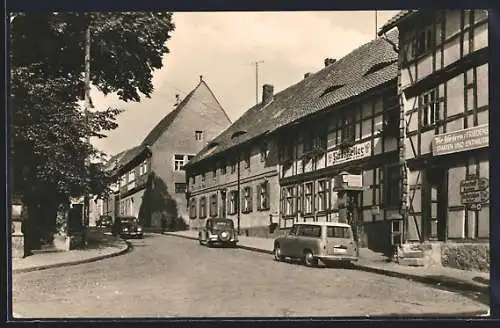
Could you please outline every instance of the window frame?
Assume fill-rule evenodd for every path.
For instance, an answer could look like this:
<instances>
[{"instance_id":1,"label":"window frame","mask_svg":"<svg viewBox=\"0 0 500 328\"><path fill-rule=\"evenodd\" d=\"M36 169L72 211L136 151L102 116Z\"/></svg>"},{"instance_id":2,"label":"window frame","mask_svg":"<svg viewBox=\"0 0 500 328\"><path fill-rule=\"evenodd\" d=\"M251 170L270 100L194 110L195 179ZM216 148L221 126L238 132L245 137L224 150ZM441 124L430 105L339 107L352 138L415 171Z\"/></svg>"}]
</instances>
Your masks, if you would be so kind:
<instances>
[{"instance_id":1,"label":"window frame","mask_svg":"<svg viewBox=\"0 0 500 328\"><path fill-rule=\"evenodd\" d=\"M271 209L270 208L270 204L269 200L270 194L269 186L270 186L268 181L266 181L259 184L257 190L258 196L258 200L257 207L259 211L263 211Z\"/></svg>"},{"instance_id":2,"label":"window frame","mask_svg":"<svg viewBox=\"0 0 500 328\"><path fill-rule=\"evenodd\" d=\"M210 217L216 217L218 214L218 197L217 193L212 193L214 194L210 195L210 200L209 213Z\"/></svg>"},{"instance_id":3,"label":"window frame","mask_svg":"<svg viewBox=\"0 0 500 328\"><path fill-rule=\"evenodd\" d=\"M308 182L304 183L303 196L303 204L302 208L304 216L305 215L313 215L315 211L314 201L315 197L314 196L314 182L310 181L312 182ZM310 189L307 188L310 186Z\"/></svg>"},{"instance_id":4,"label":"window frame","mask_svg":"<svg viewBox=\"0 0 500 328\"><path fill-rule=\"evenodd\" d=\"M195 133L195 140L198 141L202 141L204 136L203 133L203 131L201 130L196 130Z\"/></svg>"},{"instance_id":5,"label":"window frame","mask_svg":"<svg viewBox=\"0 0 500 328\"><path fill-rule=\"evenodd\" d=\"M318 199L317 210L319 212L324 212L328 211L331 207L330 200L331 200L330 193L330 180L328 179L321 179L323 180L318 180L317 201ZM320 206L320 202L322 202L322 206ZM321 188L321 187L323 183L323 188Z\"/></svg>"},{"instance_id":6,"label":"window frame","mask_svg":"<svg viewBox=\"0 0 500 328\"><path fill-rule=\"evenodd\" d=\"M196 197L192 197L190 200L190 217L191 219L195 219L197 216L197 210L196 201Z\"/></svg>"},{"instance_id":7,"label":"window frame","mask_svg":"<svg viewBox=\"0 0 500 328\"><path fill-rule=\"evenodd\" d=\"M418 96L419 108L421 118L419 123L422 128L434 127L438 124L440 115L440 111L439 88L437 87L423 93Z\"/></svg>"},{"instance_id":8,"label":"window frame","mask_svg":"<svg viewBox=\"0 0 500 328\"><path fill-rule=\"evenodd\" d=\"M206 196L201 196L199 200L199 218L202 219L206 218L207 217L206 200Z\"/></svg>"},{"instance_id":9,"label":"window frame","mask_svg":"<svg viewBox=\"0 0 500 328\"><path fill-rule=\"evenodd\" d=\"M252 188L251 186L247 186L242 189L243 193L242 194L242 213L248 213L252 212L253 202L252 192Z\"/></svg>"},{"instance_id":10,"label":"window frame","mask_svg":"<svg viewBox=\"0 0 500 328\"><path fill-rule=\"evenodd\" d=\"M187 187L186 183L179 182L175 182L177 183L174 183L174 190L175 194L185 194L187 191ZM184 186L183 191L181 191L179 192L180 189L178 187L179 185L183 185Z\"/></svg>"}]
</instances>

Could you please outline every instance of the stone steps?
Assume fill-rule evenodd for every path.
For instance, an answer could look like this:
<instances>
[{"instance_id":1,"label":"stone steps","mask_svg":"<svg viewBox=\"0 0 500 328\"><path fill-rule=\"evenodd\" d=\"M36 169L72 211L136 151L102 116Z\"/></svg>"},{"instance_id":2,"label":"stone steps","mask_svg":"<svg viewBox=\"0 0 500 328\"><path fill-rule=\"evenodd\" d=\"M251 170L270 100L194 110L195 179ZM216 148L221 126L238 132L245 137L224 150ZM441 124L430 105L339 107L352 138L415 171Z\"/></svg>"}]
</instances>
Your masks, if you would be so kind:
<instances>
[{"instance_id":1,"label":"stone steps","mask_svg":"<svg viewBox=\"0 0 500 328\"><path fill-rule=\"evenodd\" d=\"M402 265L411 266L435 266L440 264L440 246L429 243L425 243L423 244L404 244L399 248L398 253L398 263Z\"/></svg>"}]
</instances>

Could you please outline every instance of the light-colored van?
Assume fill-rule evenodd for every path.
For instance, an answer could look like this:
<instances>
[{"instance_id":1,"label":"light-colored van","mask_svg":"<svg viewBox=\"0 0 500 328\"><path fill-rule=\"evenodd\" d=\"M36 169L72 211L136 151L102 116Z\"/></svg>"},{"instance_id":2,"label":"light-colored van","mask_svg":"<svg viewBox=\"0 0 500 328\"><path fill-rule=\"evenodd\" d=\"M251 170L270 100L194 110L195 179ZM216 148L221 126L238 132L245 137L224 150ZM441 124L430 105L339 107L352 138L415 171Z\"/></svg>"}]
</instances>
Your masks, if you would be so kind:
<instances>
[{"instance_id":1,"label":"light-colored van","mask_svg":"<svg viewBox=\"0 0 500 328\"><path fill-rule=\"evenodd\" d=\"M276 261L281 261L287 258L302 260L305 265L310 266L316 266L320 259L326 266L333 262L351 263L358 260L358 252L356 243L353 237L353 232L351 226L345 223L331 222L315 222L307 223L295 223L289 232L284 236L275 239L274 244L274 257Z\"/></svg>"}]
</instances>

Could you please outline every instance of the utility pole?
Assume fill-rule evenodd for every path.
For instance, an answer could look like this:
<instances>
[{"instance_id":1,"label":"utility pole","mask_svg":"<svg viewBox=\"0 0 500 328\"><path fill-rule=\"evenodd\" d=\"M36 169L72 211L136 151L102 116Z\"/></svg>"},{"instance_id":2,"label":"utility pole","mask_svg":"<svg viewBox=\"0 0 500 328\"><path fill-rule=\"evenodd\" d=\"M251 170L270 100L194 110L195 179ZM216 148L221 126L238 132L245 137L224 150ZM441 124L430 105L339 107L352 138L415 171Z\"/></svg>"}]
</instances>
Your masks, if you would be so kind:
<instances>
[{"instance_id":1,"label":"utility pole","mask_svg":"<svg viewBox=\"0 0 500 328\"><path fill-rule=\"evenodd\" d=\"M258 92L259 88L259 80L258 82L259 74L259 65L260 63L264 63L264 61L260 60L262 61L258 61L251 63L254 64L255 64L256 83L256 104L260 103L259 102Z\"/></svg>"},{"instance_id":2,"label":"utility pole","mask_svg":"<svg viewBox=\"0 0 500 328\"><path fill-rule=\"evenodd\" d=\"M88 119L89 113L89 109L91 108L90 91L90 45L91 41L90 36L90 19L85 34L85 64L84 81L85 85L84 102L84 113L87 126L89 123ZM89 222L90 199L89 194L87 190L85 190L84 202L83 219L83 243L85 247L87 244L87 230ZM85 166L89 171L90 164L90 160L89 156L86 156L85 161ZM90 136L86 136L86 141L90 146Z\"/></svg>"},{"instance_id":3,"label":"utility pole","mask_svg":"<svg viewBox=\"0 0 500 328\"><path fill-rule=\"evenodd\" d=\"M375 39L379 38L378 37L377 31L378 27L378 23L377 20L378 12L379 11L375 10Z\"/></svg>"}]
</instances>

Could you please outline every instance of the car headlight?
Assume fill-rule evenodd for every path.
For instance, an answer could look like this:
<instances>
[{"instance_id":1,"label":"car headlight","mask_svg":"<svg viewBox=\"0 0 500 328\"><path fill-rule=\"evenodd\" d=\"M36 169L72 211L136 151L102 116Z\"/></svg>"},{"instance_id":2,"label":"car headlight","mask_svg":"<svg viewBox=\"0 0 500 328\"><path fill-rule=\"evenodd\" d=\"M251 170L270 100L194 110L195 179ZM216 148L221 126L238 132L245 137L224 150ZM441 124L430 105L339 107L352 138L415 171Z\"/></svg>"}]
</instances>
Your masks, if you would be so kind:
<instances>
[{"instance_id":1,"label":"car headlight","mask_svg":"<svg viewBox=\"0 0 500 328\"><path fill-rule=\"evenodd\" d=\"M124 228L123 231L126 232L128 231L128 228Z\"/></svg>"},{"instance_id":2,"label":"car headlight","mask_svg":"<svg viewBox=\"0 0 500 328\"><path fill-rule=\"evenodd\" d=\"M143 228L139 227L138 226L137 231L141 232L139 231L142 231L142 229Z\"/></svg>"}]
</instances>

